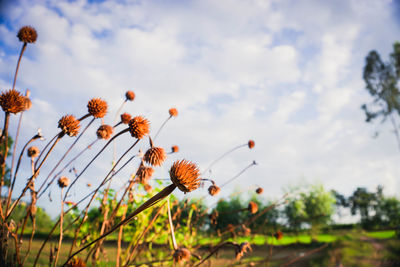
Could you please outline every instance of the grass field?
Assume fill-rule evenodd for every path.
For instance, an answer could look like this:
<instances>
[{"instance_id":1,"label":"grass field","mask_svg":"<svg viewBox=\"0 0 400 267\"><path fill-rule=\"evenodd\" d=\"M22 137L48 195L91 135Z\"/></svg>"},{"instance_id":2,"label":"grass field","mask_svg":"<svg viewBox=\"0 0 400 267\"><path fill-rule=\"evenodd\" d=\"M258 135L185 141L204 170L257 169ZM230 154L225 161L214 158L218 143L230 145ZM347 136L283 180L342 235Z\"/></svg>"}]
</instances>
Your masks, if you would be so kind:
<instances>
[{"instance_id":1,"label":"grass field","mask_svg":"<svg viewBox=\"0 0 400 267\"><path fill-rule=\"evenodd\" d=\"M351 230L352 231L340 231L330 234L322 234L317 236L318 242L311 243L311 237L305 234L297 236L286 235L280 240L271 237L259 235L235 238L234 242L251 242L254 251L244 256L240 263L246 266L251 263L254 266L265 266L267 259L270 266L278 266L293 259L297 259L295 266L334 266L331 262L340 262L345 266L376 266L379 262L391 260L397 262L400 249L400 240L394 239L395 231L383 231L367 232ZM240 264L235 259L235 254L233 249L229 248L225 248L218 253L218 257L213 256L205 266L230 266ZM95 266L115 266L116 245L111 243L106 245L102 257L102 261ZM33 243L32 250L26 261L25 266L32 266L35 257L42 241L36 239ZM196 252L203 257L209 253L205 247L210 244L215 244L221 240L204 237L201 243L205 246ZM37 266L48 266L49 253L50 248L48 245L43 251ZM59 263L61 264L66 260L70 244L68 241L65 241L61 250ZM157 248L157 252L163 250L162 254L158 253L152 253L162 255L159 259L171 259L171 252L166 248ZM136 265L131 266L150 266L138 264L151 261L156 259L143 255L136 260ZM172 261L166 261L158 265L154 264L151 266L172 266ZM308 255L309 252L326 244L323 250ZM23 242L23 250L26 250L27 242ZM81 253L80 257L85 259L85 253ZM52 245L55 246L55 240Z\"/></svg>"}]
</instances>

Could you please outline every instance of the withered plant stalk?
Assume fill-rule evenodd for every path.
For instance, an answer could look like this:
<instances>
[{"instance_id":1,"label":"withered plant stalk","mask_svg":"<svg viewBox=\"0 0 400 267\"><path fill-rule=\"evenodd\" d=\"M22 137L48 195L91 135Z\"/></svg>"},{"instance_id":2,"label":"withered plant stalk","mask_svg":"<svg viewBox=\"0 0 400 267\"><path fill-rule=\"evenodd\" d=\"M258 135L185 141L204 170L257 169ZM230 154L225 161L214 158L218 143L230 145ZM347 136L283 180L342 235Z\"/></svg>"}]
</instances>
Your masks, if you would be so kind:
<instances>
[{"instance_id":1,"label":"withered plant stalk","mask_svg":"<svg viewBox=\"0 0 400 267\"><path fill-rule=\"evenodd\" d=\"M63 236L63 221L64 215L63 208L64 204L63 197L63 187L61 187L61 191L60 193L61 199L61 203L60 220L60 224L59 222L60 228L59 226L60 231L59 236L59 240L58 244L57 251L54 264L55 267L57 266L57 262L58 262L59 255L61 248Z\"/></svg>"},{"instance_id":2,"label":"withered plant stalk","mask_svg":"<svg viewBox=\"0 0 400 267\"><path fill-rule=\"evenodd\" d=\"M248 146L247 142L246 144L241 145L237 146L226 152L219 157L210 164L202 173L204 174L212 168L212 166L213 166L222 159L229 154L242 147Z\"/></svg>"}]
</instances>

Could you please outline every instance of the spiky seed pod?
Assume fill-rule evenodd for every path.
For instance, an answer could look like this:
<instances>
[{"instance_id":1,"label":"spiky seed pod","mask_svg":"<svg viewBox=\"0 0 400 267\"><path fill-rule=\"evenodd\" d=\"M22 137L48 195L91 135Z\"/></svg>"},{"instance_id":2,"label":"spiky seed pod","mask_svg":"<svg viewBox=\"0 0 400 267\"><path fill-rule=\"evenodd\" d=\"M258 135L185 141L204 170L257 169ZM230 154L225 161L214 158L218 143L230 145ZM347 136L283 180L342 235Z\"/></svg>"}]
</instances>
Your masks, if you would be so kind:
<instances>
[{"instance_id":1,"label":"spiky seed pod","mask_svg":"<svg viewBox=\"0 0 400 267\"><path fill-rule=\"evenodd\" d=\"M104 139L106 140L110 138L113 133L114 130L112 126L103 124L105 125L101 125L96 132L98 138L100 139Z\"/></svg>"},{"instance_id":2,"label":"spiky seed pod","mask_svg":"<svg viewBox=\"0 0 400 267\"><path fill-rule=\"evenodd\" d=\"M249 140L248 142L248 146L250 150L251 149L255 146L255 142L253 140Z\"/></svg>"},{"instance_id":3,"label":"spiky seed pod","mask_svg":"<svg viewBox=\"0 0 400 267\"><path fill-rule=\"evenodd\" d=\"M169 172L171 180L181 191L185 192L190 192L198 188L200 184L201 179L199 178L200 172L197 166L193 163L185 160L175 161L172 166Z\"/></svg>"},{"instance_id":4,"label":"spiky seed pod","mask_svg":"<svg viewBox=\"0 0 400 267\"><path fill-rule=\"evenodd\" d=\"M88 102L87 106L89 114L96 118L102 118L107 114L108 106L106 101L99 98L93 98Z\"/></svg>"},{"instance_id":5,"label":"spiky seed pod","mask_svg":"<svg viewBox=\"0 0 400 267\"><path fill-rule=\"evenodd\" d=\"M26 103L25 98L21 93L14 89L9 89L11 90L4 91L1 93L0 98L0 104L4 112L12 113L15 114L21 112L25 110Z\"/></svg>"},{"instance_id":6,"label":"spiky seed pod","mask_svg":"<svg viewBox=\"0 0 400 267\"><path fill-rule=\"evenodd\" d=\"M209 194L212 196L214 196L219 194L221 190L220 187L219 187L215 185L211 185L208 189Z\"/></svg>"},{"instance_id":7,"label":"spiky seed pod","mask_svg":"<svg viewBox=\"0 0 400 267\"><path fill-rule=\"evenodd\" d=\"M19 31L17 35L17 36L21 42L28 43L33 43L37 40L37 36L38 36L36 31L33 27L29 26L23 26Z\"/></svg>"},{"instance_id":8,"label":"spiky seed pod","mask_svg":"<svg viewBox=\"0 0 400 267\"><path fill-rule=\"evenodd\" d=\"M73 259L69 261L66 265L68 267L85 267L87 266L85 262L80 258L73 258Z\"/></svg>"},{"instance_id":9,"label":"spiky seed pod","mask_svg":"<svg viewBox=\"0 0 400 267\"><path fill-rule=\"evenodd\" d=\"M27 153L28 157L34 158L38 156L40 152L39 148L35 146L32 146L28 148Z\"/></svg>"},{"instance_id":10,"label":"spiky seed pod","mask_svg":"<svg viewBox=\"0 0 400 267\"><path fill-rule=\"evenodd\" d=\"M249 250L251 251L252 249L250 243L246 242L244 242L242 243L236 247L235 251L236 253L236 260L240 260L247 251Z\"/></svg>"},{"instance_id":11,"label":"spiky seed pod","mask_svg":"<svg viewBox=\"0 0 400 267\"><path fill-rule=\"evenodd\" d=\"M141 116L137 116L135 117L129 121L129 131L132 137L134 137L138 139L140 139L147 135L149 132L149 130L150 124L148 120Z\"/></svg>"},{"instance_id":12,"label":"spiky seed pod","mask_svg":"<svg viewBox=\"0 0 400 267\"><path fill-rule=\"evenodd\" d=\"M152 186L148 184L146 184L144 185L144 189L147 193L151 193L152 189Z\"/></svg>"},{"instance_id":13,"label":"spiky seed pod","mask_svg":"<svg viewBox=\"0 0 400 267\"><path fill-rule=\"evenodd\" d=\"M126 100L131 101L133 101L135 98L135 93L132 91L127 91L125 94Z\"/></svg>"},{"instance_id":14,"label":"spiky seed pod","mask_svg":"<svg viewBox=\"0 0 400 267\"><path fill-rule=\"evenodd\" d=\"M184 248L179 248L175 250L173 254L173 258L174 262L178 263L182 262L187 261L190 259L191 255L190 251L188 249Z\"/></svg>"},{"instance_id":15,"label":"spiky seed pod","mask_svg":"<svg viewBox=\"0 0 400 267\"><path fill-rule=\"evenodd\" d=\"M250 201L248 205L248 208L247 208L249 212L253 214L257 213L258 209L258 206L255 202L251 201Z\"/></svg>"},{"instance_id":16,"label":"spiky seed pod","mask_svg":"<svg viewBox=\"0 0 400 267\"><path fill-rule=\"evenodd\" d=\"M153 147L146 151L146 152L143 159L144 161L153 166L161 166L165 160L166 158L166 154L163 148L159 147Z\"/></svg>"},{"instance_id":17,"label":"spiky seed pod","mask_svg":"<svg viewBox=\"0 0 400 267\"><path fill-rule=\"evenodd\" d=\"M283 237L283 233L279 230L277 230L275 234L274 233L274 237L278 240L281 240Z\"/></svg>"},{"instance_id":18,"label":"spiky seed pod","mask_svg":"<svg viewBox=\"0 0 400 267\"><path fill-rule=\"evenodd\" d=\"M80 122L72 115L66 115L61 118L58 123L58 128L60 128L64 134L66 134L72 137L78 135L80 127Z\"/></svg>"},{"instance_id":19,"label":"spiky seed pod","mask_svg":"<svg viewBox=\"0 0 400 267\"><path fill-rule=\"evenodd\" d=\"M121 114L121 122L124 124L128 124L132 117L131 116L129 113L125 113Z\"/></svg>"},{"instance_id":20,"label":"spiky seed pod","mask_svg":"<svg viewBox=\"0 0 400 267\"><path fill-rule=\"evenodd\" d=\"M263 188L260 187L256 189L256 193L258 194L262 194L263 192Z\"/></svg>"},{"instance_id":21,"label":"spiky seed pod","mask_svg":"<svg viewBox=\"0 0 400 267\"><path fill-rule=\"evenodd\" d=\"M154 172L154 168L145 166L142 164L141 163L136 173L136 178L139 183L146 184L148 183L149 179L151 179L152 176Z\"/></svg>"},{"instance_id":22,"label":"spiky seed pod","mask_svg":"<svg viewBox=\"0 0 400 267\"><path fill-rule=\"evenodd\" d=\"M169 111L169 113L171 117L175 117L178 116L178 112L176 108L170 108Z\"/></svg>"},{"instance_id":23,"label":"spiky seed pod","mask_svg":"<svg viewBox=\"0 0 400 267\"><path fill-rule=\"evenodd\" d=\"M176 145L172 146L171 149L172 153L176 153L179 152L179 147Z\"/></svg>"},{"instance_id":24,"label":"spiky seed pod","mask_svg":"<svg viewBox=\"0 0 400 267\"><path fill-rule=\"evenodd\" d=\"M58 184L60 188L64 188L68 186L70 182L69 178L68 178L64 176L60 177L58 180Z\"/></svg>"}]
</instances>

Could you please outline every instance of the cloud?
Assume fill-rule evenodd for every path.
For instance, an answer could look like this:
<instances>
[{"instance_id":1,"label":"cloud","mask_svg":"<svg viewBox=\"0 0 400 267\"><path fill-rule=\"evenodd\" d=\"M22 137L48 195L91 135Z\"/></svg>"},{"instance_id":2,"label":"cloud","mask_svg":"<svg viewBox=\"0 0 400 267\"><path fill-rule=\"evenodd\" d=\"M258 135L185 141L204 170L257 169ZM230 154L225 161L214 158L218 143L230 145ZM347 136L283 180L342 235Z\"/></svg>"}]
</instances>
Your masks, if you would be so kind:
<instances>
[{"instance_id":1,"label":"cloud","mask_svg":"<svg viewBox=\"0 0 400 267\"><path fill-rule=\"evenodd\" d=\"M20 46L15 34L21 25L29 24L35 26L39 33L38 43L29 46L23 59L17 88L31 88L34 107L24 120L27 128L35 128L22 134L25 141L40 125L48 138L57 133L57 121L61 116L71 113L80 116L86 113L86 102L93 97L103 97L110 104L110 113L104 121L111 124L127 90L135 91L137 99L124 105L121 111L145 115L151 122L153 134L167 117L169 107L178 107L179 117L168 122L156 142L168 149L172 145L179 145L181 153L170 156L165 166L157 171L156 176L166 178L169 166L173 160L183 157L197 162L203 169L224 152L251 139L256 140L256 146L252 151L244 147L224 159L213 168L211 175L219 184L230 178L254 160L260 164L249 170L223 191L222 196L227 196L236 185L249 189L256 184L265 188L265 194L271 197L282 196L281 188L302 178L312 181L319 180L329 187L348 193L361 184L370 188L383 183L391 193L399 192L400 184L393 178L398 176L397 164L399 155L388 125L374 126L365 124L360 105L369 99L365 92L361 74L365 55L372 49L376 49L386 56L400 31L390 10L391 3L383 1L342 1L309 1L300 3L296 1L217 1L161 2L153 1L117 2L111 1L93 2L81 1L38 2L20 1L8 6L4 21L0 25L0 32L4 37L0 46L0 85L6 88L10 85ZM109 170L112 154L112 148L89 169L82 182L92 181L94 185ZM116 180L116 188L129 178L138 163L134 161ZM82 149L95 139L94 131L101 122L95 122L90 134L79 142L78 148ZM121 153L132 140L127 136L117 143L117 150ZM75 163L76 168L81 170L89 160L85 158ZM377 127L383 134L377 139L370 138ZM55 151L55 158L61 158L63 151L61 147ZM140 142L138 148L146 149L148 142ZM50 166L42 171L43 176L50 170ZM67 145L72 141L68 139L62 144ZM74 198L80 194L76 188ZM94 155L94 149L87 154Z\"/></svg>"}]
</instances>

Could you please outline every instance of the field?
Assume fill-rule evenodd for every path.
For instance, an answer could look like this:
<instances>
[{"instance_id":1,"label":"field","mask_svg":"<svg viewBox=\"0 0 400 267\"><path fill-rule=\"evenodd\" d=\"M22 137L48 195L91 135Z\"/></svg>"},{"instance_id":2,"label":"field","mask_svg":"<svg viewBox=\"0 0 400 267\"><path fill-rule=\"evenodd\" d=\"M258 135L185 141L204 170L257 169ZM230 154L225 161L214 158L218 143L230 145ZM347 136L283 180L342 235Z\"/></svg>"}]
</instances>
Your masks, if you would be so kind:
<instances>
[{"instance_id":1,"label":"field","mask_svg":"<svg viewBox=\"0 0 400 267\"><path fill-rule=\"evenodd\" d=\"M252 245L252 251L246 255L239 261L235 261L235 253L233 249L227 248L220 250L218 254L213 256L205 264L205 266L283 266L291 262L290 266L334 266L340 262L344 266L391 266L400 262L399 256L400 242L395 236L395 231L391 230L387 231L382 231L368 232L356 230L351 231L337 231L330 234L324 234L318 235L317 242L312 242L311 237L305 234L296 236L286 235L280 240L259 235L236 238L235 242L249 241ZM154 249L158 255L163 255L163 258L148 258L142 254L135 262L135 266L172 266L172 259L169 248L165 246L160 246ZM115 266L115 261L116 249L115 242L110 241L105 246L101 260L97 266ZM202 238L203 245L199 252L200 256L205 257L209 252L208 248L211 243L215 244L219 242L219 239ZM34 260L34 256L41 245L41 240L36 239L33 243L32 252L26 262L26 266L31 266ZM40 257L38 266L48 266L49 250L47 246ZM65 262L70 243L66 240L63 244L62 250L60 256L60 262ZM23 242L23 254L26 247L28 242ZM56 245L54 240L52 246ZM85 254L80 255L84 258Z\"/></svg>"}]
</instances>

